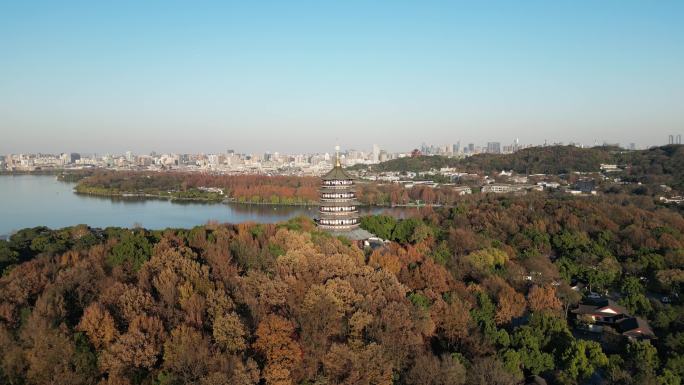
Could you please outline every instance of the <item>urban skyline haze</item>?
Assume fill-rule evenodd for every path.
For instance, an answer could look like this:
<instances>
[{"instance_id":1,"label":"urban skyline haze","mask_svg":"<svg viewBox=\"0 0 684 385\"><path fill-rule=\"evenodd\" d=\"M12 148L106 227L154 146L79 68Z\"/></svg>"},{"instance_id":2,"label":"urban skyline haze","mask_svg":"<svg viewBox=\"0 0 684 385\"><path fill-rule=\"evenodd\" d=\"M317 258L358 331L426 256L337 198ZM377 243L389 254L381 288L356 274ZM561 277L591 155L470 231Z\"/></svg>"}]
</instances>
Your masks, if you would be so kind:
<instances>
[{"instance_id":1,"label":"urban skyline haze","mask_svg":"<svg viewBox=\"0 0 684 385\"><path fill-rule=\"evenodd\" d=\"M374 142L391 151L406 151L422 143L509 143L518 137L521 143L567 142L636 144L640 147L667 143L667 136L684 132L684 1L474 2L409 1L345 2L288 1L246 2L181 1L57 2L28 0L0 2L0 137L0 153L69 151L107 153L140 152L223 152L227 147L246 152L282 151L287 153L330 151L336 142L344 148L368 149Z\"/></svg>"}]
</instances>

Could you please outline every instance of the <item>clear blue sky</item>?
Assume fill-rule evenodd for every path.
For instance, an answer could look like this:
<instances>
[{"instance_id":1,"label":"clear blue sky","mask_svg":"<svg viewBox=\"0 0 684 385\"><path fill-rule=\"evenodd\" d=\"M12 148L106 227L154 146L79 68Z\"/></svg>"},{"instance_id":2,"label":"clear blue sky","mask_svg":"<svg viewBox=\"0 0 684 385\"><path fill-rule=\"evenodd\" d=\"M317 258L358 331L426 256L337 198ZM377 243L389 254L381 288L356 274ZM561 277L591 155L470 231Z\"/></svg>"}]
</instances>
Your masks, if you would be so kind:
<instances>
[{"instance_id":1,"label":"clear blue sky","mask_svg":"<svg viewBox=\"0 0 684 385\"><path fill-rule=\"evenodd\" d=\"M56 1L8 0L0 2L0 153L40 151L122 152L130 149L139 152L157 151L210 152L231 148L244 151L326 151L338 142L344 147L369 149L373 142L391 150L407 150L423 142L434 143L510 141L517 137L526 144L548 141L606 141L647 145L664 143L669 133L684 133L684 0L530 1L239 1Z\"/></svg>"}]
</instances>

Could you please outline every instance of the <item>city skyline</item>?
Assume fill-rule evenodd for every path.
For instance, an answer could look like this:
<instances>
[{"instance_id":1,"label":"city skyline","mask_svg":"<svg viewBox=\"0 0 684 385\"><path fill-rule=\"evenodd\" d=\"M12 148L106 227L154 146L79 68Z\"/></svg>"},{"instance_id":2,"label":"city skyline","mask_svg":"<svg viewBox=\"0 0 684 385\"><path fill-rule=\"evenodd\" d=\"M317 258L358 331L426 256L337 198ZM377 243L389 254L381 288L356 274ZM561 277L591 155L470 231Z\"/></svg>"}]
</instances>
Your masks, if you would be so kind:
<instances>
[{"instance_id":1,"label":"city skyline","mask_svg":"<svg viewBox=\"0 0 684 385\"><path fill-rule=\"evenodd\" d=\"M681 49L684 37L684 3L676 1L646 2L626 1L551 3L497 1L485 4L449 2L272 2L261 4L210 1L199 5L180 2L144 3L129 1L107 3L27 1L0 3L0 40L5 54L0 66L0 153L51 151L69 148L75 151L118 152L124 151L217 152L228 146L255 153L276 149L296 153L331 147L335 142L348 149L381 142L390 151L403 150L425 141L433 143L507 141L517 137L524 143L563 142L633 142L642 147L661 144L684 127L684 53Z\"/></svg>"},{"instance_id":2,"label":"city skyline","mask_svg":"<svg viewBox=\"0 0 684 385\"><path fill-rule=\"evenodd\" d=\"M372 153L376 145L383 151L396 154L401 153L407 154L414 150L421 150L425 146L437 149L441 152L473 154L473 150L467 151L468 146L472 146L477 149L476 153L485 153L512 152L516 150L531 147L559 145L569 145L582 147L609 146L615 145L630 150L645 149L670 144L681 144L681 134L675 133L668 135L659 142L647 145L640 144L635 142L625 142L605 140L596 140L590 143L582 143L578 141L567 141L545 140L541 143L523 142L517 137L507 141L493 140L487 140L483 142L476 142L465 140L459 140L442 142L428 141L416 142L404 148L388 148L384 144L372 143L363 143L358 146L340 146L342 151L357 151ZM136 145L121 147L112 151L94 151L90 149L66 148L57 148L50 146L44 150L31 150L21 151L14 149L0 151L0 155L15 154L56 154L73 153L102 156L107 155L124 155L131 151L134 155L161 154L220 154L230 152L242 154L280 154L284 155L305 154L322 154L335 152L335 147L340 145L340 140L321 148L311 148L307 150L297 151L289 151L278 148L268 148L252 150L248 150L228 145L215 144L205 149L200 149L196 151L184 150L183 146L179 146L180 150L166 150L150 144L148 150L134 150ZM491 151L490 145L500 146L498 151ZM450 151L441 151L446 147L450 147ZM461 151L452 151L457 146ZM507 147L515 150L503 151ZM216 148L213 152L208 148Z\"/></svg>"}]
</instances>

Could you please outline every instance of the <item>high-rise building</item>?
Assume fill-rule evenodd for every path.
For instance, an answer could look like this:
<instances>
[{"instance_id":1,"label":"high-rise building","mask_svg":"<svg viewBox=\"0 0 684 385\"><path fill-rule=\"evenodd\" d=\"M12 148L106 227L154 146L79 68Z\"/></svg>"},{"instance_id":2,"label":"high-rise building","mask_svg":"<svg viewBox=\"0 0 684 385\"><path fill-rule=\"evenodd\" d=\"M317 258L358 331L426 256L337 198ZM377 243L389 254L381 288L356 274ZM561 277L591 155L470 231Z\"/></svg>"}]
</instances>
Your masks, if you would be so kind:
<instances>
[{"instance_id":1,"label":"high-rise building","mask_svg":"<svg viewBox=\"0 0 684 385\"><path fill-rule=\"evenodd\" d=\"M320 191L320 203L318 215L316 222L319 228L330 232L336 235L342 235L352 240L364 240L369 238L373 235L364 230L359 228L359 214L358 209L359 203L356 199L356 191L354 183L354 178L345 171L342 167L339 154L339 147L336 147L335 163L333 169L322 177L322 183Z\"/></svg>"},{"instance_id":2,"label":"high-rise building","mask_svg":"<svg viewBox=\"0 0 684 385\"><path fill-rule=\"evenodd\" d=\"M474 143L469 143L468 146L468 151L471 155L472 154L475 152L475 147Z\"/></svg>"},{"instance_id":3,"label":"high-rise building","mask_svg":"<svg viewBox=\"0 0 684 385\"><path fill-rule=\"evenodd\" d=\"M678 134L676 138L676 144L682 144L681 141L681 134Z\"/></svg>"},{"instance_id":4,"label":"high-rise building","mask_svg":"<svg viewBox=\"0 0 684 385\"><path fill-rule=\"evenodd\" d=\"M500 154L501 152L501 147L499 142L488 142L487 145L487 153L496 154Z\"/></svg>"},{"instance_id":5,"label":"high-rise building","mask_svg":"<svg viewBox=\"0 0 684 385\"><path fill-rule=\"evenodd\" d=\"M460 153L460 141L456 142L458 143L452 145L452 152L453 154L457 154Z\"/></svg>"},{"instance_id":6,"label":"high-rise building","mask_svg":"<svg viewBox=\"0 0 684 385\"><path fill-rule=\"evenodd\" d=\"M377 144L373 144L372 155L372 161L375 162L379 162L380 154L380 148Z\"/></svg>"},{"instance_id":7,"label":"high-rise building","mask_svg":"<svg viewBox=\"0 0 684 385\"><path fill-rule=\"evenodd\" d=\"M674 144L674 135L669 135L668 138L668 144Z\"/></svg>"}]
</instances>

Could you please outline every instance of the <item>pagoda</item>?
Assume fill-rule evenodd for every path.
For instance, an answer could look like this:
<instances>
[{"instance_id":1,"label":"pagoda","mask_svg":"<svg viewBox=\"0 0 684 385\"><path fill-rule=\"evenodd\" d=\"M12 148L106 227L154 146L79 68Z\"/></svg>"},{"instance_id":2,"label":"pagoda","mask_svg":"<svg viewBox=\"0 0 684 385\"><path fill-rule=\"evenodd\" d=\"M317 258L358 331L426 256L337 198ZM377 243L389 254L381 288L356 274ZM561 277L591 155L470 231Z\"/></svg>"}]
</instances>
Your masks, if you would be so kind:
<instances>
[{"instance_id":1,"label":"pagoda","mask_svg":"<svg viewBox=\"0 0 684 385\"><path fill-rule=\"evenodd\" d=\"M352 240L366 240L374 235L358 227L360 223L358 209L359 203L357 200L354 178L350 175L342 168L339 153L339 147L336 147L335 164L332 170L323 176L320 191L320 203L318 215L316 222L319 228L330 232L334 235L339 235L344 236Z\"/></svg>"}]
</instances>

